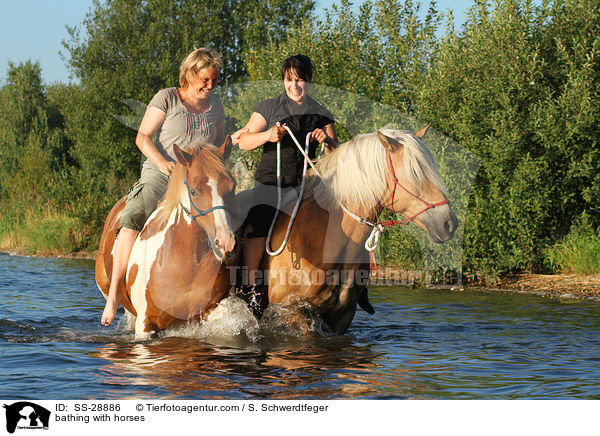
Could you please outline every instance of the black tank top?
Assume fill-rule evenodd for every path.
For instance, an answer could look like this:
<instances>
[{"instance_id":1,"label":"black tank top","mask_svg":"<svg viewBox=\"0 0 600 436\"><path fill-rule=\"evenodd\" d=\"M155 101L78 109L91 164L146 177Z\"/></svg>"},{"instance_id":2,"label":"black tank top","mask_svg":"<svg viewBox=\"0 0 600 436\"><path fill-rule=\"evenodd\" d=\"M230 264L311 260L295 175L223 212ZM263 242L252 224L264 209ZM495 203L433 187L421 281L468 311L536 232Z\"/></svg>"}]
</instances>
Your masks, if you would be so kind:
<instances>
[{"instance_id":1,"label":"black tank top","mask_svg":"<svg viewBox=\"0 0 600 436\"><path fill-rule=\"evenodd\" d=\"M255 111L263 116L267 122L267 129L279 122L282 126L285 122L292 131L300 144L304 148L307 134L318 128L322 128L329 124L334 123L333 115L326 109L309 96L301 107L302 113L293 113L287 95L284 93L277 97L265 100L256 105ZM298 149L290 135L286 134L281 141L281 165L282 187L297 186L301 183L304 156ZM277 185L277 144L269 141L263 145L263 154L255 174L255 180L265 185ZM309 148L309 155L313 160L318 145L317 141L311 140Z\"/></svg>"}]
</instances>

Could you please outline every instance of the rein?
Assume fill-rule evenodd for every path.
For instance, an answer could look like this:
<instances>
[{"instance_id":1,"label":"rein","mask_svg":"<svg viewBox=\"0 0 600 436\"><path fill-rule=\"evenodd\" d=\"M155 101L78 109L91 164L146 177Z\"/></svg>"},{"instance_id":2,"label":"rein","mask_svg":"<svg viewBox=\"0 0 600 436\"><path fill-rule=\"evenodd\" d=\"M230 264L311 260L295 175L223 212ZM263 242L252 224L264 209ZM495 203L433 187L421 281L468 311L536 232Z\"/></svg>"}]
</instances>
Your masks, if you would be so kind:
<instances>
[{"instance_id":1,"label":"rein","mask_svg":"<svg viewBox=\"0 0 600 436\"><path fill-rule=\"evenodd\" d=\"M193 221L200 229L204 230L198 223L196 220L199 217L205 216L205 215L218 209L222 209L226 210L226 207L224 205L214 206L210 208L203 210L199 209L194 203L192 199L188 182L188 174L186 171L186 178L185 183L187 190L189 200L191 207L197 212L194 216L191 211L180 203L181 207L184 211Z\"/></svg>"},{"instance_id":2,"label":"rein","mask_svg":"<svg viewBox=\"0 0 600 436\"><path fill-rule=\"evenodd\" d=\"M282 126L287 130L295 144L304 157L303 174L297 201L289 221L285 236L280 247L274 251L270 248L272 233L279 211L281 204L281 182L280 155L281 140L277 144L277 175L278 199L276 212L274 216L266 239L265 248L267 253L273 257L281 253L285 247L289 238L293 224L301 203L306 177L307 165L309 164L320 178L324 179L308 155L309 147L311 136L311 131L307 135L304 150L293 133L288 126ZM363 217L359 217L342 204L338 202L338 204L343 211L359 223L375 227L377 223L372 223ZM374 248L369 251L375 250L375 246ZM281 125L278 121L277 125ZM365 248L368 249L365 243Z\"/></svg>"},{"instance_id":3,"label":"rein","mask_svg":"<svg viewBox=\"0 0 600 436\"><path fill-rule=\"evenodd\" d=\"M304 156L303 174L297 201L289 221L285 236L280 247L276 250L271 250L271 239L274 226L280 210L282 197L281 184L281 141L277 141L277 178L278 198L276 212L271 223L265 244L265 251L271 256L275 256L281 253L285 247L289 238L293 224L301 203L304 190L306 172L308 162L316 172L317 171L314 165L308 155L311 133L309 132L306 137L306 142L305 149L302 148L291 130L288 126L284 126L297 146ZM277 126L281 125L278 121Z\"/></svg>"}]
</instances>

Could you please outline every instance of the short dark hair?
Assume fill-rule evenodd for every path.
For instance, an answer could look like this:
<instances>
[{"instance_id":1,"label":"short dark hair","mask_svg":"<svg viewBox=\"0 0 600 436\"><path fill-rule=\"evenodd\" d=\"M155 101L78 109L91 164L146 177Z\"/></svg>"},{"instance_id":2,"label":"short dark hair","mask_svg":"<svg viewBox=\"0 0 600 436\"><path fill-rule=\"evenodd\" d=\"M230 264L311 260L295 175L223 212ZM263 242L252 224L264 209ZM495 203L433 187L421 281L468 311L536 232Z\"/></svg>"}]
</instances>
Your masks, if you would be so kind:
<instances>
[{"instance_id":1,"label":"short dark hair","mask_svg":"<svg viewBox=\"0 0 600 436\"><path fill-rule=\"evenodd\" d=\"M312 82L313 72L313 65L311 59L307 56L299 54L287 58L283 62L281 75L284 80L287 70L294 69L299 78L307 82Z\"/></svg>"}]
</instances>

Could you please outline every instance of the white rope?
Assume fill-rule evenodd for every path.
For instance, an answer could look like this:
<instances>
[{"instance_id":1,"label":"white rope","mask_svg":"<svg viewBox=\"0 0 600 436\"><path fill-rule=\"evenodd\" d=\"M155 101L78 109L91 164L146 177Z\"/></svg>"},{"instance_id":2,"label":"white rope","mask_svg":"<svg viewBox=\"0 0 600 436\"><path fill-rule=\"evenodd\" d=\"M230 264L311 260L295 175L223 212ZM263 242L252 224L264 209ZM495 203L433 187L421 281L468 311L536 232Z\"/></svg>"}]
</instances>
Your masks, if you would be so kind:
<instances>
[{"instance_id":1,"label":"white rope","mask_svg":"<svg viewBox=\"0 0 600 436\"><path fill-rule=\"evenodd\" d=\"M281 206L282 195L281 182L281 141L277 141L277 187L278 191L277 208L269 229L265 245L266 252L271 256L275 256L279 254L284 250L290 235L293 224L301 203L304 189L307 167L307 163L310 163L313 168L317 172L308 155L311 136L311 131L307 134L306 139L305 150L303 150L296 138L288 126L282 126L287 130L299 149L304 154L304 161L302 179L296 203L289 221L285 236L280 247L274 251L271 248L271 240L272 234ZM280 126L279 121L276 125Z\"/></svg>"},{"instance_id":2,"label":"white rope","mask_svg":"<svg viewBox=\"0 0 600 436\"><path fill-rule=\"evenodd\" d=\"M280 169L281 163L280 150L281 140L277 144L277 180L278 196L277 209L269 230L266 241L266 251L270 256L275 256L281 253L285 247L289 238L293 224L301 203L303 194L307 167L309 163L319 178L324 179L311 160L308 155L311 133L307 133L305 148L303 149L289 127L284 125L283 127L287 130L297 147L304 157L304 163L302 179L298 198L291 216L285 236L280 247L276 251L271 250L270 244L273 230L281 205L281 178ZM359 223L372 227L371 233L365 243L365 249L370 252L374 251L377 247L379 243L381 235L384 229L383 225L372 222L363 217L360 217L353 213L341 203L337 203L343 211L353 219ZM276 125L280 126L279 121Z\"/></svg>"},{"instance_id":3,"label":"white rope","mask_svg":"<svg viewBox=\"0 0 600 436\"><path fill-rule=\"evenodd\" d=\"M365 243L365 249L370 252L372 252L378 247L381 235L385 228L382 224L375 224L372 229L371 233Z\"/></svg>"}]
</instances>

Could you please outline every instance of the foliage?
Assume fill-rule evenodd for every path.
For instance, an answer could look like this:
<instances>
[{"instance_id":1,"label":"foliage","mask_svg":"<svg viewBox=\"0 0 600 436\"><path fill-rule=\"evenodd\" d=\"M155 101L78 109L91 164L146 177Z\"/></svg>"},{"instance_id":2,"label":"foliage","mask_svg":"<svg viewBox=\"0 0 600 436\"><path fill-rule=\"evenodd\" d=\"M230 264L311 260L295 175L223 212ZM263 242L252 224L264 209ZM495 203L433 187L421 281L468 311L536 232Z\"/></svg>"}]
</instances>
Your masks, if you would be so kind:
<instances>
[{"instance_id":1,"label":"foliage","mask_svg":"<svg viewBox=\"0 0 600 436\"><path fill-rule=\"evenodd\" d=\"M592 199L598 197L600 166L598 143L598 61L600 13L598 3L582 0L557 1L537 7L530 1L507 0L494 2L491 9L485 1L478 0L472 8L461 35L448 34L441 45L437 59L417 100L419 116L433 122L436 127L478 155L483 162L473 193L467 221L465 250L467 269L482 275L493 275L507 271L539 270L542 264L543 248L566 233L571 222L584 210L594 211L594 224L599 225L598 207Z\"/></svg>"},{"instance_id":2,"label":"foliage","mask_svg":"<svg viewBox=\"0 0 600 436\"><path fill-rule=\"evenodd\" d=\"M334 4L326 14L325 20L304 19L300 25L290 29L286 40L281 43L274 42L267 46L248 51L245 58L251 80L278 80L280 76L280 65L283 58L298 53L309 55L316 67L314 83L342 90L409 112L413 106L413 96L422 82L437 44L435 33L442 18L432 3L424 18L420 18L422 7L411 0L404 1L394 0L365 1L355 14L349 1L343 0L339 5Z\"/></svg>"},{"instance_id":3,"label":"foliage","mask_svg":"<svg viewBox=\"0 0 600 436\"><path fill-rule=\"evenodd\" d=\"M72 160L69 152L71 144L64 132L64 120L56 87L47 87L42 84L40 64L27 62L19 65L10 64L6 84L0 91L0 247L10 249L29 247L42 252L56 254L60 252L76 251L81 248L70 235L79 228L78 219L72 215L69 207L73 201L73 181L68 175Z\"/></svg>"},{"instance_id":4,"label":"foliage","mask_svg":"<svg viewBox=\"0 0 600 436\"><path fill-rule=\"evenodd\" d=\"M45 90L41 82L41 70L39 64L28 62L17 66L9 64L6 84L0 92L0 199L31 200L31 198L19 198L24 191L36 197L49 187L48 173L59 165L62 152L62 144L56 133L56 125L52 125L54 121L49 114L51 110L45 95ZM33 191L27 187L28 184L36 187Z\"/></svg>"}]
</instances>

